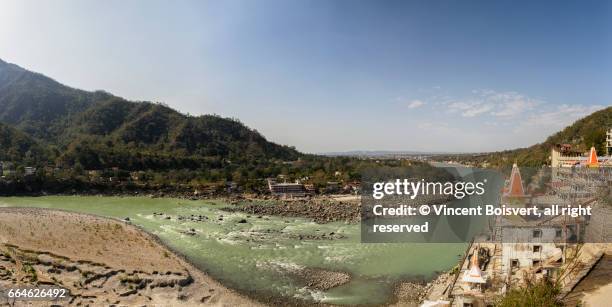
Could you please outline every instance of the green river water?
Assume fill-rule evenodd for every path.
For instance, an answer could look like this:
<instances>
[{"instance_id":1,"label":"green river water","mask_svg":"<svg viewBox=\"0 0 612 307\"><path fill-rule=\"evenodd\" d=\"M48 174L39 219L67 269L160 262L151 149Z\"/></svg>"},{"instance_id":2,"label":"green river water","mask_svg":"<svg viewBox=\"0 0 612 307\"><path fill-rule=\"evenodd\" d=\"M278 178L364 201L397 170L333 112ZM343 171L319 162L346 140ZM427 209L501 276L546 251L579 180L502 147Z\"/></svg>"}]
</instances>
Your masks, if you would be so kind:
<instances>
[{"instance_id":1,"label":"green river water","mask_svg":"<svg viewBox=\"0 0 612 307\"><path fill-rule=\"evenodd\" d=\"M360 244L360 228L358 224L332 223L321 225L306 219L265 216L260 218L242 213L230 213L218 210L226 204L220 201L192 201L176 199L156 199L141 197L114 197L51 196L47 197L0 197L0 206L53 208L123 219L129 217L132 223L156 235L171 248L185 256L198 267L226 285L247 292L281 296L337 304L383 304L391 298L393 284L399 280L432 279L438 271L446 270L454 266L467 244ZM308 267L349 272L352 278L348 284L325 291L312 290L285 272L297 267ZM345 238L332 240L300 240L299 236L333 233L340 234ZM177 215L188 216L192 215L209 217L205 222L177 221ZM193 228L198 233L194 237L180 232ZM153 212L160 212L172 217L154 216ZM247 223L237 223L242 219L246 219Z\"/></svg>"}]
</instances>

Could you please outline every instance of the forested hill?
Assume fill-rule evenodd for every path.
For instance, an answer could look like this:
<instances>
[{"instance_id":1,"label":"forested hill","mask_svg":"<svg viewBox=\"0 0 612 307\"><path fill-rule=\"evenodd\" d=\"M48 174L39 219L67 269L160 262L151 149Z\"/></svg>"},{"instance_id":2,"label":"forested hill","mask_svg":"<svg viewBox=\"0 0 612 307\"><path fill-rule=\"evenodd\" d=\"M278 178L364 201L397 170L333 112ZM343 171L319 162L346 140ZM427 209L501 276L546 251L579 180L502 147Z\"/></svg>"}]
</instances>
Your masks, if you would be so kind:
<instances>
[{"instance_id":1,"label":"forested hill","mask_svg":"<svg viewBox=\"0 0 612 307\"><path fill-rule=\"evenodd\" d=\"M57 164L69 167L77 165L86 169L98 169L117 167L128 170L157 169L161 170L187 168L222 168L229 163L251 166L272 161L291 161L303 156L293 148L269 142L260 134L236 120L210 115L194 117L180 113L162 104L146 102L131 102L102 91L90 92L71 88L45 76L0 60L0 122L17 129L9 131L43 149L49 164ZM1 152L8 152L9 148L3 148Z\"/></svg>"},{"instance_id":2,"label":"forested hill","mask_svg":"<svg viewBox=\"0 0 612 307\"><path fill-rule=\"evenodd\" d=\"M37 142L25 134L15 129L3 124L0 124L0 161L10 161L21 162L34 165L44 161L49 153L45 151L44 147L39 145Z\"/></svg>"},{"instance_id":3,"label":"forested hill","mask_svg":"<svg viewBox=\"0 0 612 307\"><path fill-rule=\"evenodd\" d=\"M67 87L43 75L26 70L16 65L0 61L0 122L10 124L35 137L46 140L59 132L55 130L62 126L69 117L85 110L96 100L108 99L111 95L101 92L88 92Z\"/></svg>"},{"instance_id":4,"label":"forested hill","mask_svg":"<svg viewBox=\"0 0 612 307\"><path fill-rule=\"evenodd\" d=\"M506 167L516 161L519 165L526 166L540 166L549 163L549 159L551 148L556 144L571 144L576 151L587 152L592 146L596 147L597 151L601 154L605 153L605 141L607 129L612 128L612 107L608 107L599 111L593 113L575 122L569 126L547 138L544 142L525 148L483 154L458 156L452 158L467 162L481 163L486 161L493 167Z\"/></svg>"}]
</instances>

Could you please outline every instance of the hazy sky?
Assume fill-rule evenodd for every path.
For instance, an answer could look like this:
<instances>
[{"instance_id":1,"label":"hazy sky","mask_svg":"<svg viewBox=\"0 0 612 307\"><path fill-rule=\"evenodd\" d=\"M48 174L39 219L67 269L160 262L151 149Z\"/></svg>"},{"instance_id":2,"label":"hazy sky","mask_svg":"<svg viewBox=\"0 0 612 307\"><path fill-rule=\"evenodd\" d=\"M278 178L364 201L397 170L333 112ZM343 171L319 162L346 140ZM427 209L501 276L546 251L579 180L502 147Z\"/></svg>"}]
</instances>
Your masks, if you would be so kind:
<instances>
[{"instance_id":1,"label":"hazy sky","mask_svg":"<svg viewBox=\"0 0 612 307\"><path fill-rule=\"evenodd\" d=\"M276 0L214 1L4 1L0 2L0 58L49 76L67 85L88 90L102 89L132 100L162 101L185 113L196 114L214 113L237 118L275 142L292 145L305 152L360 150L484 151L531 145L580 117L612 104L612 2L570 1L370 1Z\"/></svg>"}]
</instances>

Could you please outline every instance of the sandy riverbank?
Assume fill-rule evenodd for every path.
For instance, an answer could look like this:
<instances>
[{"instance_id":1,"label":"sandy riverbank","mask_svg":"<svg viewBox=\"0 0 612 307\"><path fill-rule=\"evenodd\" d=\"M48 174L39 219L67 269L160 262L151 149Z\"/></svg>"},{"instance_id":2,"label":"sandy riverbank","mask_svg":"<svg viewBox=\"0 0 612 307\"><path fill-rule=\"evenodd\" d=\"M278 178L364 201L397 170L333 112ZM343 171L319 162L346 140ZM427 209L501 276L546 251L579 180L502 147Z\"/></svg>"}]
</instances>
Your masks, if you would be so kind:
<instances>
[{"instance_id":1,"label":"sandy riverbank","mask_svg":"<svg viewBox=\"0 0 612 307\"><path fill-rule=\"evenodd\" d=\"M69 305L88 305L189 306L259 306L260 304L223 286L172 252L153 237L135 227L122 222L94 216L54 210L22 208L0 208L0 288L23 286L58 285L69 290L72 295ZM47 306L49 301L28 302L28 306ZM16 306L25 305L23 301L17 301ZM0 306L9 303L0 299Z\"/></svg>"},{"instance_id":2,"label":"sandy riverbank","mask_svg":"<svg viewBox=\"0 0 612 307\"><path fill-rule=\"evenodd\" d=\"M609 304L612 300L612 284L607 284L585 296L583 303L585 307L590 307L605 306Z\"/></svg>"}]
</instances>

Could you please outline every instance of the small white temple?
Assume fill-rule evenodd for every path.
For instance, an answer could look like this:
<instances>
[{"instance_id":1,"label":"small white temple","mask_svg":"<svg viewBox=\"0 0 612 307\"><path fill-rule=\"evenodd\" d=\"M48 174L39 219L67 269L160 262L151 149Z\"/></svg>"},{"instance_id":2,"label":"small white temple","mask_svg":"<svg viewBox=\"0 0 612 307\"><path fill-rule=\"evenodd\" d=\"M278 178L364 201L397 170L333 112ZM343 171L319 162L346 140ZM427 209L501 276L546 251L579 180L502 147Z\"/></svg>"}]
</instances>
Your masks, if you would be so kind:
<instances>
[{"instance_id":1,"label":"small white temple","mask_svg":"<svg viewBox=\"0 0 612 307\"><path fill-rule=\"evenodd\" d=\"M478 253L479 249L475 248L472 256L470 269L465 271L462 278L463 282L468 284L470 289L475 289L478 285L486 283L486 274L481 270L479 266Z\"/></svg>"}]
</instances>

